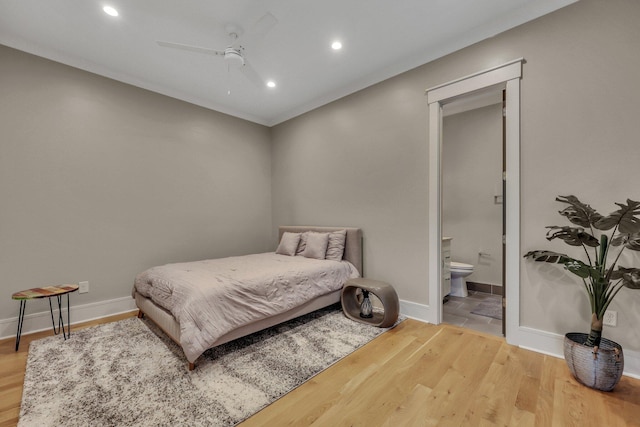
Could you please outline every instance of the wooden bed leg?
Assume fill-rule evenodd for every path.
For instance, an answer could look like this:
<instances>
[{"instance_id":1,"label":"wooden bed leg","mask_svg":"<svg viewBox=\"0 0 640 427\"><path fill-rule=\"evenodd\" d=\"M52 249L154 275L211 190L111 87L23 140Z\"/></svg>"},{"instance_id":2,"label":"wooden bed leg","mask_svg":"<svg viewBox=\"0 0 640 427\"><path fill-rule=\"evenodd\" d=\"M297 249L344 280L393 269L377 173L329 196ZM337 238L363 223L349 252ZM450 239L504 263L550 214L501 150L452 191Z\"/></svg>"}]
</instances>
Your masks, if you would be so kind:
<instances>
[{"instance_id":1,"label":"wooden bed leg","mask_svg":"<svg viewBox=\"0 0 640 427\"><path fill-rule=\"evenodd\" d=\"M193 362L189 362L188 365L188 369L189 371L193 371L195 368L195 363Z\"/></svg>"},{"instance_id":2,"label":"wooden bed leg","mask_svg":"<svg viewBox=\"0 0 640 427\"><path fill-rule=\"evenodd\" d=\"M137 316L137 318L141 319L144 318L144 312L141 310L139 310Z\"/></svg>"}]
</instances>

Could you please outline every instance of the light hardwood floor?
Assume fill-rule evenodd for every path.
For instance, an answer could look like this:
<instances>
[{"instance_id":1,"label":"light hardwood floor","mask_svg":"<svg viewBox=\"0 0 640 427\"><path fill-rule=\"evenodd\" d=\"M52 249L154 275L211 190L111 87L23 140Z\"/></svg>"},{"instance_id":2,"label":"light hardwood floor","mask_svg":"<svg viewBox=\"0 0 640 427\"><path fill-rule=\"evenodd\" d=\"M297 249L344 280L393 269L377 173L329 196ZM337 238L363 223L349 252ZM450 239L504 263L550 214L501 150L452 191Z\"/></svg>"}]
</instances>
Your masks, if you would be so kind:
<instances>
[{"instance_id":1,"label":"light hardwood floor","mask_svg":"<svg viewBox=\"0 0 640 427\"><path fill-rule=\"evenodd\" d=\"M640 380L624 377L612 393L598 392L578 384L570 375L563 360L510 346L501 338L447 324L435 326L407 319L394 329L381 336L242 423L241 427L264 426L490 426L640 426ZM24 336L19 353L14 352L14 340L0 341L0 426L13 426L17 423L28 344L31 340L52 334L48 332ZM134 313L107 319L118 320Z\"/></svg>"}]
</instances>

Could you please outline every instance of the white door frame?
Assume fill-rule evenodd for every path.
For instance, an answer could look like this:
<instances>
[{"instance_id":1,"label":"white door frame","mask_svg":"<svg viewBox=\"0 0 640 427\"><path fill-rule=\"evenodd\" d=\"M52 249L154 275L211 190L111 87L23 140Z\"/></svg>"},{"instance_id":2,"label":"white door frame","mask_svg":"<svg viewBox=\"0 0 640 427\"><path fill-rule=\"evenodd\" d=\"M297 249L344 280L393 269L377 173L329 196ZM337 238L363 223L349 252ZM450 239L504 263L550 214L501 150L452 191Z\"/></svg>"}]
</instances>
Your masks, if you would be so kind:
<instances>
[{"instance_id":1,"label":"white door frame","mask_svg":"<svg viewBox=\"0 0 640 427\"><path fill-rule=\"evenodd\" d=\"M441 285L442 269L441 249L442 235L441 219L442 191L441 173L443 106L462 96L494 86L506 86L506 127L505 131L506 143L506 192L505 196L506 220L506 245L505 256L506 266L504 286L508 301L506 312L505 333L507 342L518 345L519 312L520 298L519 292L520 276L520 82L524 60L520 58L499 66L437 86L426 91L429 108L429 193L428 197L429 209L429 259L428 290L429 299L428 322L436 324L442 323L442 289Z\"/></svg>"}]
</instances>

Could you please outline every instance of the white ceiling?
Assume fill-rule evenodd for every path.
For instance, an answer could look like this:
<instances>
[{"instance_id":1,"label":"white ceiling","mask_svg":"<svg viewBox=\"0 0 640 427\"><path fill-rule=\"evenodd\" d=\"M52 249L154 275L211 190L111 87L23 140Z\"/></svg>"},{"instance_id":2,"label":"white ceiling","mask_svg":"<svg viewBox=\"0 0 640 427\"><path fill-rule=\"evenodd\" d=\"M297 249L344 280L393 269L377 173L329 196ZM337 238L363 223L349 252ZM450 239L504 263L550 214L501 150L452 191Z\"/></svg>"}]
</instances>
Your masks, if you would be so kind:
<instances>
[{"instance_id":1,"label":"white ceiling","mask_svg":"<svg viewBox=\"0 0 640 427\"><path fill-rule=\"evenodd\" d=\"M565 6L577 0L203 0L0 0L0 43L82 69L258 123L271 126L366 87ZM169 41L223 50L231 42L225 28L229 23L238 26L246 59L264 80L273 79L278 85L272 89L252 83L237 67L229 69L222 57L162 47L156 41ZM266 33L254 35L254 24L268 12L278 20ZM107 4L116 8L121 15L114 18L104 13L101 8ZM338 38L345 46L339 51L332 50L330 44Z\"/></svg>"}]
</instances>

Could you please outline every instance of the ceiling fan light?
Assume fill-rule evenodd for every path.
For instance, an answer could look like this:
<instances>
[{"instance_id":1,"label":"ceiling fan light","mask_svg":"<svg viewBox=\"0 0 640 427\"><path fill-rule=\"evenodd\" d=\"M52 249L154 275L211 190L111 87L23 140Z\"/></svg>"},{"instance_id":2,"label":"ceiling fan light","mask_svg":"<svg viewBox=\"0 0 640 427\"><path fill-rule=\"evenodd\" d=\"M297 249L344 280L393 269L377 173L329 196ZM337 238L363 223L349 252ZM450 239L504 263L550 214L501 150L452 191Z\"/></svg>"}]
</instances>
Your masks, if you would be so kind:
<instances>
[{"instance_id":1,"label":"ceiling fan light","mask_svg":"<svg viewBox=\"0 0 640 427\"><path fill-rule=\"evenodd\" d=\"M115 17L119 15L118 11L114 8L110 6L104 6L103 9L104 12L109 15Z\"/></svg>"},{"instance_id":2,"label":"ceiling fan light","mask_svg":"<svg viewBox=\"0 0 640 427\"><path fill-rule=\"evenodd\" d=\"M230 65L244 66L245 64L244 58L238 50L233 48L227 48L224 52L224 58Z\"/></svg>"}]
</instances>

